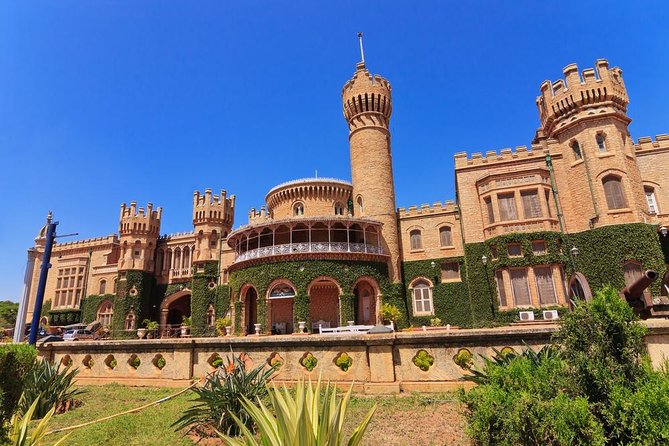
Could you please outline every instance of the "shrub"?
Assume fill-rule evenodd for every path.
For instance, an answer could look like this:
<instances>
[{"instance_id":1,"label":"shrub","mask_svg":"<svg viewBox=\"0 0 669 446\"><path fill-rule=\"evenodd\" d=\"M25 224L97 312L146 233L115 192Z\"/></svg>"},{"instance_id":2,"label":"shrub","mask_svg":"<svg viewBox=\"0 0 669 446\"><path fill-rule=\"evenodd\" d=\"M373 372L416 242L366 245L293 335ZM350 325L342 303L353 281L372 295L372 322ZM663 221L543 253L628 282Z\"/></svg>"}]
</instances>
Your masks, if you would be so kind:
<instances>
[{"instance_id":1,"label":"shrub","mask_svg":"<svg viewBox=\"0 0 669 446\"><path fill-rule=\"evenodd\" d=\"M37 362L27 375L23 392L18 405L18 413L25 414L37 402L34 412L34 418L42 418L52 409L59 413L64 412L77 394L83 393L78 389L73 387L73 381L78 373L78 369L71 369L69 365L61 370L61 366L42 359Z\"/></svg>"},{"instance_id":2,"label":"shrub","mask_svg":"<svg viewBox=\"0 0 669 446\"><path fill-rule=\"evenodd\" d=\"M18 412L12 417L11 424L11 430L9 438L9 445L14 446L39 446L43 444L43 439L48 434L46 430L51 419L55 412L55 407L50 409L43 417L41 421L35 425L33 431L29 431L29 427L32 423L34 413L40 401L36 400L28 409L22 417ZM53 444L53 446L60 446L64 444L70 434L68 434Z\"/></svg>"},{"instance_id":3,"label":"shrub","mask_svg":"<svg viewBox=\"0 0 669 446\"><path fill-rule=\"evenodd\" d=\"M238 435L242 432L240 425L235 422L235 418L244 426L249 429L253 429L253 420L249 417L248 409L241 404L242 397L254 402L267 396L267 382L275 371L272 367L266 369L264 364L247 373L244 363L237 357L227 357L227 365L208 377L204 385L200 388L194 388L193 392L198 396L194 399L195 405L186 410L181 418L172 425L178 429L189 427L198 429L210 427L233 436Z\"/></svg>"},{"instance_id":4,"label":"shrub","mask_svg":"<svg viewBox=\"0 0 669 446\"><path fill-rule=\"evenodd\" d=\"M160 356L156 359L155 364L155 365L157 368L162 370L166 365L166 361L164 357L162 356Z\"/></svg>"},{"instance_id":5,"label":"shrub","mask_svg":"<svg viewBox=\"0 0 669 446\"><path fill-rule=\"evenodd\" d=\"M133 355L129 361L128 363L132 368L136 369L141 365L141 361L139 357L134 355Z\"/></svg>"},{"instance_id":6,"label":"shrub","mask_svg":"<svg viewBox=\"0 0 669 446\"><path fill-rule=\"evenodd\" d=\"M438 327L442 326L442 321L440 318L436 317L430 319L430 326L433 327Z\"/></svg>"},{"instance_id":7,"label":"shrub","mask_svg":"<svg viewBox=\"0 0 669 446\"><path fill-rule=\"evenodd\" d=\"M473 365L473 356L471 352L467 349L460 349L456 354L453 359L456 365L457 365L463 369L470 369Z\"/></svg>"},{"instance_id":8,"label":"shrub","mask_svg":"<svg viewBox=\"0 0 669 446\"><path fill-rule=\"evenodd\" d=\"M400 319L401 315L400 310L395 306L391 304L386 303L381 306L380 315L383 321L391 321L396 324L396 322Z\"/></svg>"},{"instance_id":9,"label":"shrub","mask_svg":"<svg viewBox=\"0 0 669 446\"><path fill-rule=\"evenodd\" d=\"M434 357L424 350L419 350L413 359L413 363L422 371L428 371L431 366L433 365L434 361Z\"/></svg>"},{"instance_id":10,"label":"shrub","mask_svg":"<svg viewBox=\"0 0 669 446\"><path fill-rule=\"evenodd\" d=\"M37 352L34 347L22 344L8 344L0 346L0 434L4 433L3 428L6 422L10 419L16 408L23 390L25 381L28 374L34 365Z\"/></svg>"},{"instance_id":11,"label":"shrub","mask_svg":"<svg viewBox=\"0 0 669 446\"><path fill-rule=\"evenodd\" d=\"M320 380L314 388L311 383L298 382L294 392L290 392L284 387L282 391L273 386L269 393L269 408L263 404L244 397L241 403L257 426L259 431L257 435L247 428L247 424L234 415L234 419L243 435L243 439L221 436L225 445L232 446L290 445L337 446L343 443L352 446L359 445L377 406L372 407L363 420L355 429L347 443L343 438L343 427L352 391L352 386L342 399L337 396L337 387L328 385L321 390Z\"/></svg>"},{"instance_id":12,"label":"shrub","mask_svg":"<svg viewBox=\"0 0 669 446\"><path fill-rule=\"evenodd\" d=\"M231 326L231 320L229 317L225 316L216 320L215 326L217 333L221 336L225 336L226 334L226 327Z\"/></svg>"},{"instance_id":13,"label":"shrub","mask_svg":"<svg viewBox=\"0 0 669 446\"><path fill-rule=\"evenodd\" d=\"M346 353L341 353L335 360L335 365L337 365L342 371L346 372L351 367L352 363L353 362L351 357Z\"/></svg>"},{"instance_id":14,"label":"shrub","mask_svg":"<svg viewBox=\"0 0 669 446\"><path fill-rule=\"evenodd\" d=\"M311 353L310 352L306 354L305 354L300 361L300 364L306 369L310 372L317 366L318 362L317 358Z\"/></svg>"}]
</instances>

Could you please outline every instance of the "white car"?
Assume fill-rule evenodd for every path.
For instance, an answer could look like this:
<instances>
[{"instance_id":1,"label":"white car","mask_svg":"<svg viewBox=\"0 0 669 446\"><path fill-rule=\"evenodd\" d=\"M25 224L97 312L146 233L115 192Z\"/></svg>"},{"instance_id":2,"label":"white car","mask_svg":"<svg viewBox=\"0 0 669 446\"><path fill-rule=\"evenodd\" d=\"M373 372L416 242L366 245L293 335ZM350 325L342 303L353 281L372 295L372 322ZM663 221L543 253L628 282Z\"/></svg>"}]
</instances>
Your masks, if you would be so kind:
<instances>
[{"instance_id":1,"label":"white car","mask_svg":"<svg viewBox=\"0 0 669 446\"><path fill-rule=\"evenodd\" d=\"M91 331L82 329L78 329L74 330L69 330L64 333L63 338L64 341L91 340L95 339L95 335Z\"/></svg>"}]
</instances>

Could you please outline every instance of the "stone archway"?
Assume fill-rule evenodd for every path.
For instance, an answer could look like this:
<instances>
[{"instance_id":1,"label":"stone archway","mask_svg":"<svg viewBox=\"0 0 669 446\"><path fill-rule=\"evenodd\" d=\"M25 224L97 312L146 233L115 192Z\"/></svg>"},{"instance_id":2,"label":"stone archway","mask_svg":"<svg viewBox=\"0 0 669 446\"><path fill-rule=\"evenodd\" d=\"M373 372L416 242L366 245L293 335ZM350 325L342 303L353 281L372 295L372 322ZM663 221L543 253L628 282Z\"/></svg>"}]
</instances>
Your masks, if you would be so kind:
<instances>
[{"instance_id":1,"label":"stone archway","mask_svg":"<svg viewBox=\"0 0 669 446\"><path fill-rule=\"evenodd\" d=\"M174 326L180 326L184 317L190 317L191 313L191 292L189 289L185 289L178 292L174 293L167 297L161 302L160 309L160 324L161 332L165 333Z\"/></svg>"},{"instance_id":2,"label":"stone archway","mask_svg":"<svg viewBox=\"0 0 669 446\"><path fill-rule=\"evenodd\" d=\"M569 289L569 299L573 301L581 299L588 301L592 299L592 293L590 289L589 284L587 280L583 274L579 272L575 272L570 278L568 283Z\"/></svg>"},{"instance_id":3,"label":"stone archway","mask_svg":"<svg viewBox=\"0 0 669 446\"><path fill-rule=\"evenodd\" d=\"M268 288L267 295L270 333L275 334L286 334L293 333L295 328L293 322L294 314L293 309L296 292L296 288L290 281L283 279L278 279L271 283Z\"/></svg>"},{"instance_id":4,"label":"stone archway","mask_svg":"<svg viewBox=\"0 0 669 446\"><path fill-rule=\"evenodd\" d=\"M317 278L312 281L307 290L309 298L309 314L313 332L318 332L318 323L322 323L324 327L334 328L339 326L340 314L340 303L341 289L338 283L330 277L323 276Z\"/></svg>"},{"instance_id":5,"label":"stone archway","mask_svg":"<svg viewBox=\"0 0 669 446\"><path fill-rule=\"evenodd\" d=\"M356 325L376 325L378 318L378 294L378 286L374 280L369 278L360 278L356 283L353 290L354 296L353 302L354 320Z\"/></svg>"},{"instance_id":6,"label":"stone archway","mask_svg":"<svg viewBox=\"0 0 669 446\"><path fill-rule=\"evenodd\" d=\"M244 334L255 334L255 326L258 322L258 294L256 290L253 286L247 286L241 294L241 300L243 303L243 310L242 321L244 328Z\"/></svg>"}]
</instances>

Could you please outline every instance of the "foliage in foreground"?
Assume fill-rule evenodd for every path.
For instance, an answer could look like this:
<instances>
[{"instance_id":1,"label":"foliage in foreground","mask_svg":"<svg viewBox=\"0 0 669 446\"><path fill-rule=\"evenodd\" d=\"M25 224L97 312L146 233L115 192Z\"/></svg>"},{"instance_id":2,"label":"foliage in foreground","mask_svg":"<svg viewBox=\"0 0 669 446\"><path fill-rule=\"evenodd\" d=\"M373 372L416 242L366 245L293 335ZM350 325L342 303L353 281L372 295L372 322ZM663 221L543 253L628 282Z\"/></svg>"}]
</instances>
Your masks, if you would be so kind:
<instances>
[{"instance_id":1,"label":"foliage in foreground","mask_svg":"<svg viewBox=\"0 0 669 446\"><path fill-rule=\"evenodd\" d=\"M11 422L11 431L9 439L10 441L9 445L14 446L41 446L47 432L47 428L55 411L55 406L44 415L39 423L31 430L28 428L35 414L36 409L40 403L39 400L35 400L31 406L26 410L23 416L18 412L13 415ZM68 434L53 444L53 446L59 446L64 444L69 434Z\"/></svg>"},{"instance_id":2,"label":"foliage in foreground","mask_svg":"<svg viewBox=\"0 0 669 446\"><path fill-rule=\"evenodd\" d=\"M16 409L19 400L24 387L24 383L26 376L33 366L37 353L34 347L22 344L7 344L0 346L0 438L4 437L4 429L5 423L9 420Z\"/></svg>"},{"instance_id":3,"label":"foliage in foreground","mask_svg":"<svg viewBox=\"0 0 669 446\"><path fill-rule=\"evenodd\" d=\"M18 405L18 413L26 413L31 406L37 404L33 414L35 418L42 418L53 408L56 412L61 413L65 411L76 396L83 391L73 387L73 381L78 373L78 368L72 369L68 366L61 370L61 367L46 360L37 361L27 376L23 393Z\"/></svg>"},{"instance_id":4,"label":"foliage in foreground","mask_svg":"<svg viewBox=\"0 0 669 446\"><path fill-rule=\"evenodd\" d=\"M253 428L253 422L242 402L242 397L250 400L263 399L267 394L267 382L276 370L272 368L268 368L263 364L248 372L243 361L234 356L227 358L227 365L220 368L210 376L202 387L192 389L198 395L194 401L196 404L185 411L182 417L173 424L178 429L190 426L196 428L210 426L229 435L239 435L241 432L238 425L233 417L233 413L241 423L249 428Z\"/></svg>"},{"instance_id":5,"label":"foliage in foreground","mask_svg":"<svg viewBox=\"0 0 669 446\"><path fill-rule=\"evenodd\" d=\"M520 355L498 353L492 358L484 358L483 369L473 371L471 380L481 384L467 393L460 393L465 404L470 434L475 445L653 445L669 443L669 374L666 370L654 372L648 361L643 340L645 329L637 320L631 308L610 286L597 293L592 302L580 303L575 310L564 316L562 326L554 338L554 344L537 353L527 349Z\"/></svg>"},{"instance_id":6,"label":"foliage in foreground","mask_svg":"<svg viewBox=\"0 0 669 446\"><path fill-rule=\"evenodd\" d=\"M280 446L289 445L312 446L340 446L344 440L342 431L352 392L352 386L342 398L337 397L337 388L328 384L322 392L320 379L315 387L310 383L298 382L293 395L287 388L279 389L273 386L269 393L269 408L260 400L253 401L244 397L242 404L258 428L259 435L254 434L241 419L233 416L243 435L243 439L220 435L227 446ZM346 445L355 446L360 443L376 409L375 404L353 432Z\"/></svg>"}]
</instances>

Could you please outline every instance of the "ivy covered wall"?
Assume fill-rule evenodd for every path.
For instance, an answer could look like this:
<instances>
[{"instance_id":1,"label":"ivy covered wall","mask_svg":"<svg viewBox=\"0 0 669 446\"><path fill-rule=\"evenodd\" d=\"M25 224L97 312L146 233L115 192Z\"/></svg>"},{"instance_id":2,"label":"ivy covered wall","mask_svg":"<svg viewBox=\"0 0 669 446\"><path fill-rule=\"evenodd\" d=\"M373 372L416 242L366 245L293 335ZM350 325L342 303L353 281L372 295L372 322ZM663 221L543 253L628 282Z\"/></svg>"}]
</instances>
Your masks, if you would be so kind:
<instances>
[{"instance_id":1,"label":"ivy covered wall","mask_svg":"<svg viewBox=\"0 0 669 446\"><path fill-rule=\"evenodd\" d=\"M353 294L355 282L361 277L367 276L373 278L379 286L383 303L390 303L398 307L403 315L397 325L406 326L408 322L408 315L406 311L406 302L402 290L402 284L391 284L388 279L387 264L373 262L321 260L300 260L263 264L232 272L229 283L235 300L235 327L238 332L242 325L241 317L242 303L239 299L239 292L245 284L253 285L258 294L258 322L262 324L263 331L267 332L268 322L266 296L269 285L277 279L286 279L296 286L296 295L293 301L293 321L296 326L299 321L309 321L309 301L307 289L311 282L321 276L330 277L338 283L342 290L340 314L340 325L353 318Z\"/></svg>"},{"instance_id":2,"label":"ivy covered wall","mask_svg":"<svg viewBox=\"0 0 669 446\"><path fill-rule=\"evenodd\" d=\"M157 313L160 302L157 297L153 292L155 287L155 278L150 274L140 271L127 271L122 279L123 272L119 275L118 286L118 291L114 301L114 312L112 322L112 336L115 338L136 338L136 330L128 331L124 330L124 324L126 315L132 310L134 311L137 325L137 327L141 327L143 319L157 320Z\"/></svg>"},{"instance_id":3,"label":"ivy covered wall","mask_svg":"<svg viewBox=\"0 0 669 446\"><path fill-rule=\"evenodd\" d=\"M230 288L226 285L217 285L218 275L218 262L208 262L203 265L203 270L194 272L191 287L191 316L192 320L191 333L192 336L216 336L215 327L209 327L206 322L206 314L210 305L213 305L217 319L225 316L230 307Z\"/></svg>"},{"instance_id":4,"label":"ivy covered wall","mask_svg":"<svg viewBox=\"0 0 669 446\"><path fill-rule=\"evenodd\" d=\"M115 300L115 294L105 294L103 295L91 295L82 299L81 304L82 322L88 324L96 320L97 318L97 311L101 304L106 300L110 300L113 304Z\"/></svg>"}]
</instances>

